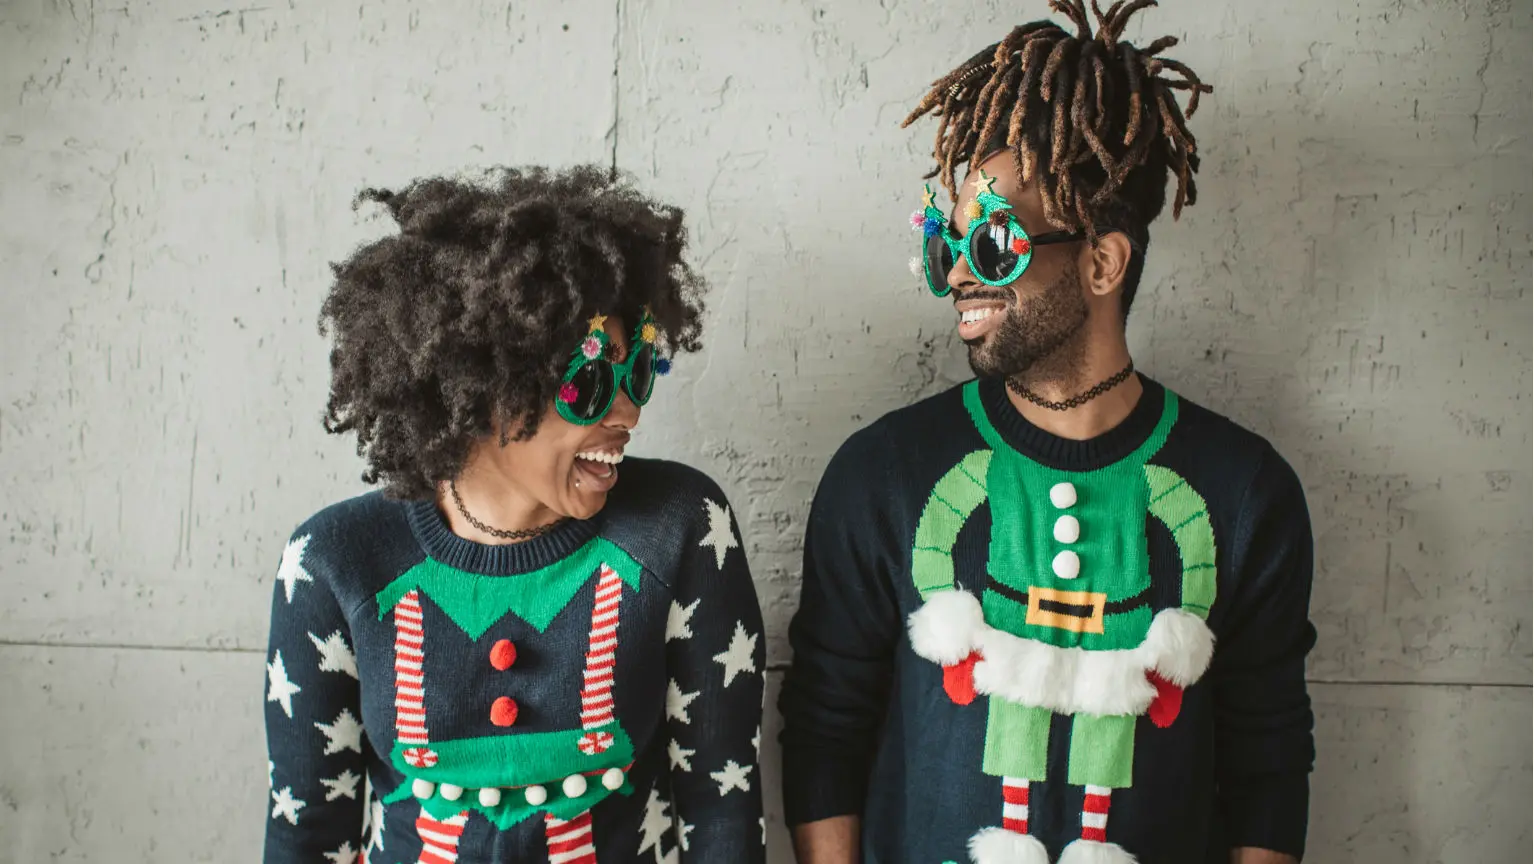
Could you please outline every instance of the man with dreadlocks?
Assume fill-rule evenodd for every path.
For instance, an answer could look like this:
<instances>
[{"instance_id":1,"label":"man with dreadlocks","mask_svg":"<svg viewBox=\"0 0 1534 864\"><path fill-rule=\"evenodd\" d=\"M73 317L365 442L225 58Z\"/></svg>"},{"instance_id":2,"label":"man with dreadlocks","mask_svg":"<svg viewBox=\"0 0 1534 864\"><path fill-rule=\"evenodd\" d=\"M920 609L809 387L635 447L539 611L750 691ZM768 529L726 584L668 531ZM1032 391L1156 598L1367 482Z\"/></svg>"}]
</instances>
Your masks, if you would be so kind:
<instances>
[{"instance_id":1,"label":"man with dreadlocks","mask_svg":"<svg viewBox=\"0 0 1534 864\"><path fill-rule=\"evenodd\" d=\"M1316 637L1308 618L1312 544L1303 492L1296 475L1266 441L1133 371L1124 328L1170 175L1176 180L1173 216L1195 201L1196 144L1185 122L1209 88L1186 65L1162 56L1174 37L1137 47L1120 38L1132 16L1155 0L1120 0L1105 12L1084 0L1052 0L1072 29L1046 21L1025 24L937 81L905 122L936 116L935 175L956 206L951 216L938 208L930 185L913 220L923 251L912 267L937 297L952 298L977 380L887 416L851 438L828 467L808 524L802 603L789 632L796 655L781 696L786 810L802 864L939 864L967 856L977 864L1276 864L1296 861L1303 851L1313 747L1303 662Z\"/></svg>"}]
</instances>

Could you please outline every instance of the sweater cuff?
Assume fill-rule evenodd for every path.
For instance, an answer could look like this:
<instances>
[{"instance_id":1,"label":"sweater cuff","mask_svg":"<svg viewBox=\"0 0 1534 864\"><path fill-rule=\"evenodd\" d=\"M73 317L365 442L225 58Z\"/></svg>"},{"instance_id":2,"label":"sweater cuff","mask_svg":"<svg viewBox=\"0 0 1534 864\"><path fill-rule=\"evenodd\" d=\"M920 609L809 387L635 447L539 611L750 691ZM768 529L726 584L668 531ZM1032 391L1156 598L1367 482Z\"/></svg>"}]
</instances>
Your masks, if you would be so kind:
<instances>
[{"instance_id":1,"label":"sweater cuff","mask_svg":"<svg viewBox=\"0 0 1534 864\"><path fill-rule=\"evenodd\" d=\"M1309 774L1276 774L1249 778L1237 785L1226 785L1219 791L1226 844L1231 849L1248 847L1270 850L1302 858L1305 846L1308 820Z\"/></svg>"},{"instance_id":2,"label":"sweater cuff","mask_svg":"<svg viewBox=\"0 0 1534 864\"><path fill-rule=\"evenodd\" d=\"M798 749L785 752L783 792L786 822L790 827L840 816L861 815L866 798L869 768L861 760L849 757L845 752L817 749Z\"/></svg>"}]
</instances>

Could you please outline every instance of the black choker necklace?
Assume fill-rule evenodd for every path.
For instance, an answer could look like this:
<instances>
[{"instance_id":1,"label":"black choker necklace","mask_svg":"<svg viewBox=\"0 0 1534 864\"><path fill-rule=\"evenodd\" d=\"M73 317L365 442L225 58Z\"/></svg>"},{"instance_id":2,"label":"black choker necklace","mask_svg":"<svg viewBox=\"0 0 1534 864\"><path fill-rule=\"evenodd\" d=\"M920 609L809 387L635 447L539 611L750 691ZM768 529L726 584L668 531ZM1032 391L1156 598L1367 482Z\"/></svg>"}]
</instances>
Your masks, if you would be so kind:
<instances>
[{"instance_id":1,"label":"black choker necklace","mask_svg":"<svg viewBox=\"0 0 1534 864\"><path fill-rule=\"evenodd\" d=\"M471 526L484 533L501 539L516 540L524 540L536 538L545 534L563 522L568 517L563 517L553 522L530 529L514 530L501 529L492 527L476 519L467 509L457 489L455 481L450 481L450 490L458 511Z\"/></svg>"},{"instance_id":2,"label":"black choker necklace","mask_svg":"<svg viewBox=\"0 0 1534 864\"><path fill-rule=\"evenodd\" d=\"M1008 388L1033 404L1046 409L1056 411L1065 411L1079 407L1107 392L1125 381L1134 372L1134 364L1131 362L1119 372L1084 392L1062 401L1050 401L1042 398L1010 377L1006 381Z\"/></svg>"}]
</instances>

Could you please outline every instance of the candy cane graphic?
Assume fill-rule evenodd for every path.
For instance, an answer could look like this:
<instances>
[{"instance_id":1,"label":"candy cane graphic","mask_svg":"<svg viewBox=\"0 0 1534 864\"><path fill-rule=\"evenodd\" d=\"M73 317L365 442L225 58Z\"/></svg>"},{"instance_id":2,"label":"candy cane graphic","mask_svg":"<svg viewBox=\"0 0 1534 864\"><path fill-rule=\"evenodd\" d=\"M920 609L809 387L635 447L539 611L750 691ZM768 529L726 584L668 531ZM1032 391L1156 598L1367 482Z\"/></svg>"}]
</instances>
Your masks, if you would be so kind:
<instances>
[{"instance_id":1,"label":"candy cane graphic","mask_svg":"<svg viewBox=\"0 0 1534 864\"><path fill-rule=\"evenodd\" d=\"M396 636L395 645L396 699L396 733L399 741L412 745L401 754L407 763L418 768L427 768L437 764L438 756L430 747L424 700L424 619L418 590L410 590L393 609ZM423 845L417 864L456 864L460 839L469 814L466 810L441 821L432 816L423 808L414 825Z\"/></svg>"},{"instance_id":2,"label":"candy cane graphic","mask_svg":"<svg viewBox=\"0 0 1534 864\"><path fill-rule=\"evenodd\" d=\"M614 736L601 728L614 722L614 705L613 690L622 583L617 571L602 563L596 588L581 697L581 727L588 732L578 742L579 749L588 756L604 752L614 745ZM550 864L597 864L592 836L591 815L588 810L568 822L546 814L545 827Z\"/></svg>"}]
</instances>

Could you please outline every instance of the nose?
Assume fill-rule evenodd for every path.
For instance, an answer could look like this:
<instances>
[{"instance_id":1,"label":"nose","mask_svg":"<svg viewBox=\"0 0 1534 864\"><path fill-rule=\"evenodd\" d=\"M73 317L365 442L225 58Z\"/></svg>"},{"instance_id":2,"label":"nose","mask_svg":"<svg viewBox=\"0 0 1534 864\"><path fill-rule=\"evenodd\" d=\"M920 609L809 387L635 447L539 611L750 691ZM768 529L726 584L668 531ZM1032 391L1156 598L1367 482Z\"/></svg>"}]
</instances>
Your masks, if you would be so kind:
<instances>
[{"instance_id":1,"label":"nose","mask_svg":"<svg viewBox=\"0 0 1534 864\"><path fill-rule=\"evenodd\" d=\"M954 266L947 273L946 281L951 290L962 292L973 288L981 284L975 277L970 268L967 256L957 256Z\"/></svg>"},{"instance_id":2,"label":"nose","mask_svg":"<svg viewBox=\"0 0 1534 864\"><path fill-rule=\"evenodd\" d=\"M617 431L626 432L633 430L639 422L641 410L632 400L621 386L608 413L602 422L603 427Z\"/></svg>"}]
</instances>

